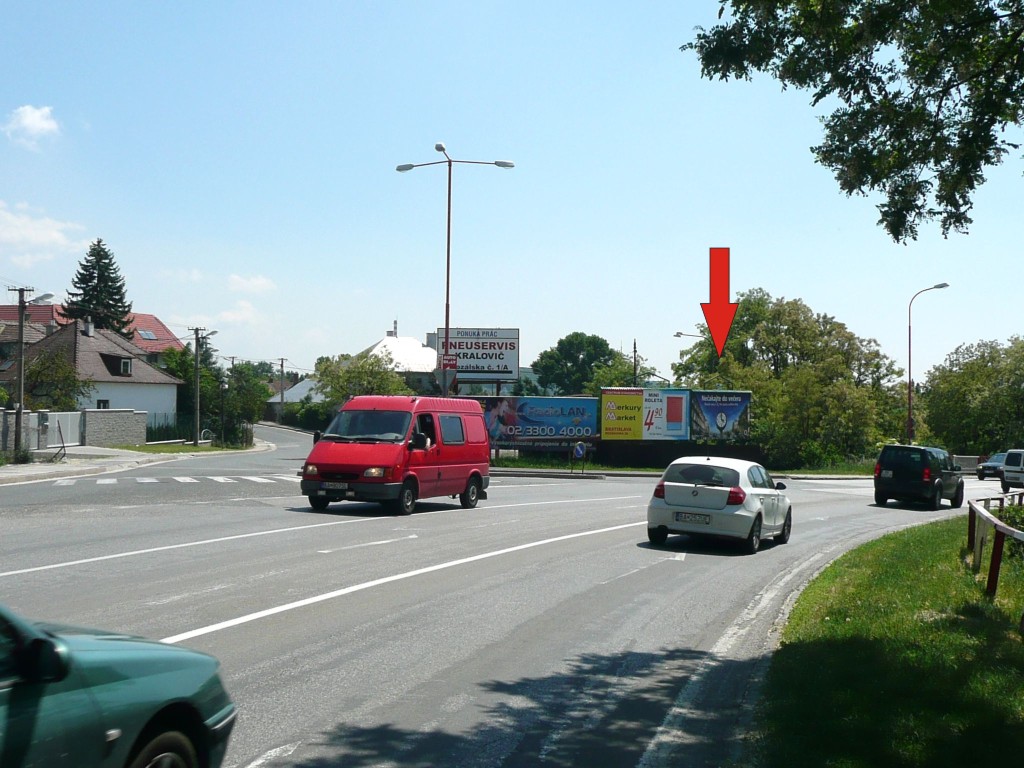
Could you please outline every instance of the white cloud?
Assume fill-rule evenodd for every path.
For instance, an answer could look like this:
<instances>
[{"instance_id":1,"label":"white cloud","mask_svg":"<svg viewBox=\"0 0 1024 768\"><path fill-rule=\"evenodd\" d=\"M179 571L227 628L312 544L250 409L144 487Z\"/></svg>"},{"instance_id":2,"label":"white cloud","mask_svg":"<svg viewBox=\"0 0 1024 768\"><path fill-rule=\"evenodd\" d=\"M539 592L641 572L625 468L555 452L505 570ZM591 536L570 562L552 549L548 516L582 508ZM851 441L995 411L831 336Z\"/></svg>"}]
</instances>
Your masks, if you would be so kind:
<instances>
[{"instance_id":1,"label":"white cloud","mask_svg":"<svg viewBox=\"0 0 1024 768\"><path fill-rule=\"evenodd\" d=\"M272 280L261 275L257 275L250 277L244 277L233 274L229 276L228 287L230 291L240 293L264 293L276 289L276 285Z\"/></svg>"},{"instance_id":2,"label":"white cloud","mask_svg":"<svg viewBox=\"0 0 1024 768\"><path fill-rule=\"evenodd\" d=\"M249 325L255 325L260 323L261 319L255 307L248 301L241 300L236 303L234 309L228 309L223 311L218 314L218 320L222 322Z\"/></svg>"},{"instance_id":3,"label":"white cloud","mask_svg":"<svg viewBox=\"0 0 1024 768\"><path fill-rule=\"evenodd\" d=\"M39 139L60 135L60 127L57 121L52 115L52 107L34 107L30 105L25 105L17 108L13 111L2 129L9 139L14 142L31 149L37 149Z\"/></svg>"},{"instance_id":4,"label":"white cloud","mask_svg":"<svg viewBox=\"0 0 1024 768\"><path fill-rule=\"evenodd\" d=\"M75 240L71 235L85 228L75 223L59 221L50 217L34 215L26 206L20 205L12 209L0 199L0 243L10 262L25 269L36 263L49 261L60 255L71 253L84 253L88 248L87 240Z\"/></svg>"}]
</instances>

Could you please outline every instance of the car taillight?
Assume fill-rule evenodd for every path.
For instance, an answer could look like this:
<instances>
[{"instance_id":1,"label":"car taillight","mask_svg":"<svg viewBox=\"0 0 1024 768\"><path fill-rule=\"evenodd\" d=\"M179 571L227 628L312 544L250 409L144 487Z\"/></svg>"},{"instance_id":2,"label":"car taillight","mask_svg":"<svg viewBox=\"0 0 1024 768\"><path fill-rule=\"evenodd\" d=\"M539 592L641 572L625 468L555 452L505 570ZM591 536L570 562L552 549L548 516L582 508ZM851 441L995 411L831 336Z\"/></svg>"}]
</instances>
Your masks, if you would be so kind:
<instances>
[{"instance_id":1,"label":"car taillight","mask_svg":"<svg viewBox=\"0 0 1024 768\"><path fill-rule=\"evenodd\" d=\"M881 472L881 468L880 463L876 463L874 470L874 475L875 477L879 477Z\"/></svg>"},{"instance_id":2,"label":"car taillight","mask_svg":"<svg viewBox=\"0 0 1024 768\"><path fill-rule=\"evenodd\" d=\"M659 482L654 489L653 498L665 499L665 487L664 482Z\"/></svg>"},{"instance_id":3,"label":"car taillight","mask_svg":"<svg viewBox=\"0 0 1024 768\"><path fill-rule=\"evenodd\" d=\"M746 495L745 491L740 486L735 486L730 489L727 501L727 505L741 505L745 501Z\"/></svg>"},{"instance_id":4,"label":"car taillight","mask_svg":"<svg viewBox=\"0 0 1024 768\"><path fill-rule=\"evenodd\" d=\"M923 478L922 478L924 482L930 481L931 476L930 467L925 467L923 471Z\"/></svg>"}]
</instances>

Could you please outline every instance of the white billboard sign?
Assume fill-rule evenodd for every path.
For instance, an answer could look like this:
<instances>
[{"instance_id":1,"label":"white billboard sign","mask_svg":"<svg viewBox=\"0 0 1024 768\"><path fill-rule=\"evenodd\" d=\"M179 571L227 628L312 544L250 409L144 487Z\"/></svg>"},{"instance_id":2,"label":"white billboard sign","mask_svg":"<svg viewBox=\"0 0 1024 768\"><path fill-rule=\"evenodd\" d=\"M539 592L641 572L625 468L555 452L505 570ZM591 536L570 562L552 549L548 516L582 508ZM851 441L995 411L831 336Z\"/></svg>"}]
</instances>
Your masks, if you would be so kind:
<instances>
[{"instance_id":1,"label":"white billboard sign","mask_svg":"<svg viewBox=\"0 0 1024 768\"><path fill-rule=\"evenodd\" d=\"M449 353L457 358L457 374L459 381L513 381L519 379L519 329L497 328L449 328ZM444 328L438 328L437 343L439 355L444 353Z\"/></svg>"}]
</instances>

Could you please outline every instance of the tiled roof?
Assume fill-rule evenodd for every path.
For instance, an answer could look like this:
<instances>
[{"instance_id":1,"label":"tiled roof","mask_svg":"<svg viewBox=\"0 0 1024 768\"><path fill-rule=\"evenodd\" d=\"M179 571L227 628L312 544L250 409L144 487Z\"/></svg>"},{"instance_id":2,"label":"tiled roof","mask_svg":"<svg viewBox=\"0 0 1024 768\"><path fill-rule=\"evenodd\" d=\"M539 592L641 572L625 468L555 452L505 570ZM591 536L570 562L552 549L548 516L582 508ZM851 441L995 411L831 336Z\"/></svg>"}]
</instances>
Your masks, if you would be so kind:
<instances>
[{"instance_id":1,"label":"tiled roof","mask_svg":"<svg viewBox=\"0 0 1024 768\"><path fill-rule=\"evenodd\" d=\"M134 332L133 344L148 353L159 353L169 348L184 349L184 344L154 314L132 313L129 326ZM70 321L63 314L63 305L55 304L26 304L26 321L45 325L51 321L63 326ZM0 305L0 323L11 322L18 324L18 304L14 305Z\"/></svg>"},{"instance_id":2,"label":"tiled roof","mask_svg":"<svg viewBox=\"0 0 1024 768\"><path fill-rule=\"evenodd\" d=\"M180 380L145 362L145 352L113 331L94 329L91 336L86 335L85 322L76 320L45 337L26 349L26 365L43 353L50 350L57 351L73 363L81 379L101 383L170 384L181 384ZM13 380L15 372L12 367L5 371L0 371L0 381ZM131 360L129 374L122 373L121 360Z\"/></svg>"},{"instance_id":3,"label":"tiled roof","mask_svg":"<svg viewBox=\"0 0 1024 768\"><path fill-rule=\"evenodd\" d=\"M314 389L318 381L313 378L307 378L298 382L284 391L283 399L285 403L297 403L302 401L309 394L311 402L324 402L325 397ZM270 403L280 403L283 398L280 391L266 399Z\"/></svg>"},{"instance_id":4,"label":"tiled roof","mask_svg":"<svg viewBox=\"0 0 1024 768\"><path fill-rule=\"evenodd\" d=\"M379 354L383 351L389 352L395 365L395 369L400 372L419 373L428 373L434 371L437 366L437 354L434 349L411 337L401 337L390 334L361 353Z\"/></svg>"},{"instance_id":5,"label":"tiled roof","mask_svg":"<svg viewBox=\"0 0 1024 768\"><path fill-rule=\"evenodd\" d=\"M0 344L12 343L16 347L18 339L18 323L16 319L13 323L8 321L0 319ZM43 338L46 334L46 326L39 324L30 322L26 322L23 333L23 336L25 344L31 344L36 342Z\"/></svg>"}]
</instances>

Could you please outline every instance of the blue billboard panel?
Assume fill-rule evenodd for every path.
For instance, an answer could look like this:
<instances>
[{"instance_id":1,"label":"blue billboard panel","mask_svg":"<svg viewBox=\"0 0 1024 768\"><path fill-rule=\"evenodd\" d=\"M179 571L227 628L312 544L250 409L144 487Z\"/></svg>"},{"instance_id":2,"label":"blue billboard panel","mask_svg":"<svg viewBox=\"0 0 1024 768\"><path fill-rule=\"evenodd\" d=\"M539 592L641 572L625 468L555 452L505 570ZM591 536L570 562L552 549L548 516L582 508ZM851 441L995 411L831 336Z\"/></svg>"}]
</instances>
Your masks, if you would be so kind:
<instances>
[{"instance_id":1,"label":"blue billboard panel","mask_svg":"<svg viewBox=\"0 0 1024 768\"><path fill-rule=\"evenodd\" d=\"M751 393L747 391L691 391L690 430L691 439L744 439L750 436L750 415Z\"/></svg>"},{"instance_id":2,"label":"blue billboard panel","mask_svg":"<svg viewBox=\"0 0 1024 768\"><path fill-rule=\"evenodd\" d=\"M592 441L598 434L599 399L583 397L486 397L481 399L492 447L499 448L541 448L552 449L568 447L579 441Z\"/></svg>"}]
</instances>

